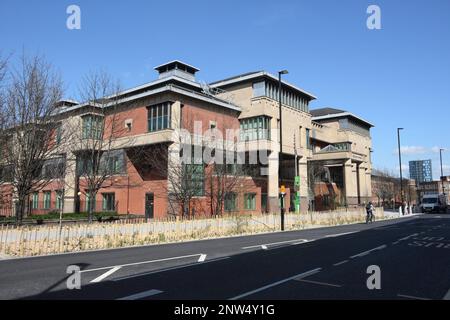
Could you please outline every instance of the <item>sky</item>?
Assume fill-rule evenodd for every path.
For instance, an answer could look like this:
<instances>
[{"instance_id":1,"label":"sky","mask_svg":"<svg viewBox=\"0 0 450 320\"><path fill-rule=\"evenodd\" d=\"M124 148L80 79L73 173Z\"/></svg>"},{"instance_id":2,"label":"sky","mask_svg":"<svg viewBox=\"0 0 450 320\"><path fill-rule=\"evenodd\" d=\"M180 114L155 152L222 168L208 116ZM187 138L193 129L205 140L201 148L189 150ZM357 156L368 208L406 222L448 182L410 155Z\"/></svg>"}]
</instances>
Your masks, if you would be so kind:
<instances>
[{"instance_id":1,"label":"sky","mask_svg":"<svg viewBox=\"0 0 450 320\"><path fill-rule=\"evenodd\" d=\"M373 150L372 160L374 168L391 170L398 175L397 127L405 128L401 133L401 139L404 176L408 176L408 160L431 159L433 163L433 178L440 179L439 147L448 149L443 155L444 174L450 174L450 0L370 0L316 0L276 1L254 0L241 1L191 0L169 1L136 0L118 1L90 0L42 0L38 1L0 0L0 54L13 56L10 63L14 64L22 53L44 55L61 74L65 84L65 97L76 99L82 76L99 69L106 70L118 79L125 89L154 80L157 76L152 67L177 58L200 69L197 79L208 82L251 71L264 70L276 74L277 70L288 69L290 73L283 78L313 94L319 98L310 104L312 109L327 106L349 111L375 124L372 130ZM377 5L381 12L381 30L369 30L366 26L368 5ZM69 5L78 5L81 11L81 30L69 30L65 24L70 15L66 11Z\"/></svg>"}]
</instances>

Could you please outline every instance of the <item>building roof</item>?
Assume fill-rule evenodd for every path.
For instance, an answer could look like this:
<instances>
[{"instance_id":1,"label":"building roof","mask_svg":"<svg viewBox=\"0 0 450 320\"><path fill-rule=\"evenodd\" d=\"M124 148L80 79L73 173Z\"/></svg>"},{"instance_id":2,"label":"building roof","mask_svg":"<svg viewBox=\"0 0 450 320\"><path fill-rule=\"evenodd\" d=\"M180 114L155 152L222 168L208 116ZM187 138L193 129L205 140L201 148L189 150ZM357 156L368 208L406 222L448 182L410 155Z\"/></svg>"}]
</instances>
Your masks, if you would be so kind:
<instances>
[{"instance_id":1,"label":"building roof","mask_svg":"<svg viewBox=\"0 0 450 320\"><path fill-rule=\"evenodd\" d=\"M210 83L210 86L215 87L220 87L238 83L241 82L252 80L259 78L266 78L270 79L274 81L278 81L277 77L265 71L257 71L251 72L241 74L228 78ZM286 81L282 80L283 85L284 85L295 91L299 92L307 96L311 100L317 99L317 97L310 93Z\"/></svg>"},{"instance_id":2,"label":"building roof","mask_svg":"<svg viewBox=\"0 0 450 320\"><path fill-rule=\"evenodd\" d=\"M201 70L193 66L183 62L179 60L173 60L166 63L159 65L153 68L159 72L163 71L168 68L170 69L170 67L185 67L182 69L186 69L188 72L195 73Z\"/></svg>"},{"instance_id":3,"label":"building roof","mask_svg":"<svg viewBox=\"0 0 450 320\"><path fill-rule=\"evenodd\" d=\"M334 108L326 107L325 108L321 108L312 110L310 110L310 112L312 116L312 120L315 121L320 122L320 120L334 119L339 118L344 118L349 117L357 120L371 127L375 126L371 123L357 116L350 112L343 110Z\"/></svg>"},{"instance_id":4,"label":"building roof","mask_svg":"<svg viewBox=\"0 0 450 320\"><path fill-rule=\"evenodd\" d=\"M334 115L339 114L347 112L346 111L338 109L326 107L327 108L322 108L318 109L310 110L311 115L314 117L320 117L328 115Z\"/></svg>"}]
</instances>

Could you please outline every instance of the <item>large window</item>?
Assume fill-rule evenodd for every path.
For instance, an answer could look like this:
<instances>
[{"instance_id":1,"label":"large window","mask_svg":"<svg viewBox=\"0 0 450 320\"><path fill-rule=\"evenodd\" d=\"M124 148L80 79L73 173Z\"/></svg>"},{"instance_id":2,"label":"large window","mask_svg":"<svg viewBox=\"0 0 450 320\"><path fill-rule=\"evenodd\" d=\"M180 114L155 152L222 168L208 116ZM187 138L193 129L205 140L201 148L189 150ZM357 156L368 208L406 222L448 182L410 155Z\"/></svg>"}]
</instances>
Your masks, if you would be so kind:
<instances>
[{"instance_id":1,"label":"large window","mask_svg":"<svg viewBox=\"0 0 450 320\"><path fill-rule=\"evenodd\" d=\"M44 191L44 196L43 209L50 209L51 205L51 192L49 191Z\"/></svg>"},{"instance_id":2,"label":"large window","mask_svg":"<svg viewBox=\"0 0 450 320\"><path fill-rule=\"evenodd\" d=\"M148 131L151 132L165 129L170 128L171 116L171 102L165 102L154 106L148 107Z\"/></svg>"},{"instance_id":3,"label":"large window","mask_svg":"<svg viewBox=\"0 0 450 320\"><path fill-rule=\"evenodd\" d=\"M243 119L240 122L240 140L243 141L262 140L266 140L270 139L270 118L265 116L260 116L256 117Z\"/></svg>"},{"instance_id":4,"label":"large window","mask_svg":"<svg viewBox=\"0 0 450 320\"><path fill-rule=\"evenodd\" d=\"M92 212L95 212L95 198L91 198L91 197L88 191L86 191L86 203L85 208L86 212L89 212L89 208L93 209L92 210Z\"/></svg>"},{"instance_id":5,"label":"large window","mask_svg":"<svg viewBox=\"0 0 450 320\"><path fill-rule=\"evenodd\" d=\"M57 190L56 193L56 209L62 209L63 207L63 202L64 190Z\"/></svg>"},{"instance_id":6,"label":"large window","mask_svg":"<svg viewBox=\"0 0 450 320\"><path fill-rule=\"evenodd\" d=\"M284 86L281 92L281 100L283 104L291 107L301 111L307 112L309 111L307 96L303 95L297 91ZM270 81L262 81L260 82L253 83L253 97L258 97L265 96L269 98L274 100L279 101L279 86L278 82Z\"/></svg>"},{"instance_id":7,"label":"large window","mask_svg":"<svg viewBox=\"0 0 450 320\"><path fill-rule=\"evenodd\" d=\"M307 149L311 150L312 149L312 145L310 140L311 138L310 133L310 129L307 128L306 131L306 141Z\"/></svg>"},{"instance_id":8,"label":"large window","mask_svg":"<svg viewBox=\"0 0 450 320\"><path fill-rule=\"evenodd\" d=\"M83 124L82 126L83 134L83 138L86 139L96 139L98 140L102 138L103 130L103 117L98 115L86 115L82 117Z\"/></svg>"},{"instance_id":9,"label":"large window","mask_svg":"<svg viewBox=\"0 0 450 320\"><path fill-rule=\"evenodd\" d=\"M225 193L224 206L225 211L236 211L236 203L237 197L236 193L232 192Z\"/></svg>"},{"instance_id":10,"label":"large window","mask_svg":"<svg viewBox=\"0 0 450 320\"><path fill-rule=\"evenodd\" d=\"M187 189L191 189L194 196L203 196L204 194L204 165L202 164L186 164L185 167L185 183L189 185L191 187Z\"/></svg>"},{"instance_id":11,"label":"large window","mask_svg":"<svg viewBox=\"0 0 450 320\"><path fill-rule=\"evenodd\" d=\"M256 194L254 193L246 193L244 196L244 209L247 210L256 210Z\"/></svg>"},{"instance_id":12,"label":"large window","mask_svg":"<svg viewBox=\"0 0 450 320\"><path fill-rule=\"evenodd\" d=\"M39 194L38 192L34 192L32 195L32 199L31 208L34 209L38 209Z\"/></svg>"},{"instance_id":13,"label":"large window","mask_svg":"<svg viewBox=\"0 0 450 320\"><path fill-rule=\"evenodd\" d=\"M115 211L115 194L113 193L104 193L102 194L103 198L102 205L102 210L105 211Z\"/></svg>"}]
</instances>

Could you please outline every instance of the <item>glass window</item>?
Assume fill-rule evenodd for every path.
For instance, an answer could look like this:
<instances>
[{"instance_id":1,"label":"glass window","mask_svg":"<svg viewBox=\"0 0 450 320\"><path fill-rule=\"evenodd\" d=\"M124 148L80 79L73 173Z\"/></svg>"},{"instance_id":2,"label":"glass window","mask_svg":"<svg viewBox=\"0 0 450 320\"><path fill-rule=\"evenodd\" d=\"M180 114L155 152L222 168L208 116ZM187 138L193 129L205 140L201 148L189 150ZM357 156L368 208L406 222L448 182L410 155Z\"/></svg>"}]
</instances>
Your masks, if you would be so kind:
<instances>
[{"instance_id":1,"label":"glass window","mask_svg":"<svg viewBox=\"0 0 450 320\"><path fill-rule=\"evenodd\" d=\"M32 209L38 209L39 194L38 192L34 192L32 195L32 203L31 205Z\"/></svg>"},{"instance_id":2,"label":"glass window","mask_svg":"<svg viewBox=\"0 0 450 320\"><path fill-rule=\"evenodd\" d=\"M148 131L150 132L167 129L171 127L170 125L171 119L170 115L171 115L171 102L166 102L161 104L155 105L148 108Z\"/></svg>"},{"instance_id":3,"label":"glass window","mask_svg":"<svg viewBox=\"0 0 450 320\"><path fill-rule=\"evenodd\" d=\"M94 213L95 209L95 199L90 196L89 192L86 192L86 204L85 208L86 212L89 212L89 208L91 208Z\"/></svg>"},{"instance_id":4,"label":"glass window","mask_svg":"<svg viewBox=\"0 0 450 320\"><path fill-rule=\"evenodd\" d=\"M264 81L260 81L262 82L253 83L253 97L258 97L267 95L266 94L266 88L265 83Z\"/></svg>"},{"instance_id":5,"label":"glass window","mask_svg":"<svg viewBox=\"0 0 450 320\"><path fill-rule=\"evenodd\" d=\"M103 199L102 204L102 210L105 211L114 211L116 210L115 197L115 193L103 193L102 195Z\"/></svg>"},{"instance_id":6,"label":"glass window","mask_svg":"<svg viewBox=\"0 0 450 320\"><path fill-rule=\"evenodd\" d=\"M307 149L310 149L311 151L312 147L310 139L310 129L307 128L306 131L306 141Z\"/></svg>"},{"instance_id":7,"label":"glass window","mask_svg":"<svg viewBox=\"0 0 450 320\"><path fill-rule=\"evenodd\" d=\"M269 118L265 116L260 116L258 117L243 119L240 122L240 135L241 141L251 140L266 139L270 139L269 130Z\"/></svg>"},{"instance_id":8,"label":"glass window","mask_svg":"<svg viewBox=\"0 0 450 320\"><path fill-rule=\"evenodd\" d=\"M51 192L49 191L44 191L44 198L43 209L50 209L51 205Z\"/></svg>"},{"instance_id":9,"label":"glass window","mask_svg":"<svg viewBox=\"0 0 450 320\"><path fill-rule=\"evenodd\" d=\"M64 191L62 190L57 190L56 193L56 208L58 209L62 209L63 205L63 197Z\"/></svg>"},{"instance_id":10,"label":"glass window","mask_svg":"<svg viewBox=\"0 0 450 320\"><path fill-rule=\"evenodd\" d=\"M86 139L100 139L102 138L103 128L103 117L96 115L87 115L82 117L83 125L82 123L83 131L83 138Z\"/></svg>"},{"instance_id":11,"label":"glass window","mask_svg":"<svg viewBox=\"0 0 450 320\"><path fill-rule=\"evenodd\" d=\"M254 193L246 193L244 196L244 209L247 210L255 210L256 208L256 194Z\"/></svg>"},{"instance_id":12,"label":"glass window","mask_svg":"<svg viewBox=\"0 0 450 320\"><path fill-rule=\"evenodd\" d=\"M225 211L235 211L236 209L236 200L237 198L236 193L231 192L225 193L224 206Z\"/></svg>"}]
</instances>

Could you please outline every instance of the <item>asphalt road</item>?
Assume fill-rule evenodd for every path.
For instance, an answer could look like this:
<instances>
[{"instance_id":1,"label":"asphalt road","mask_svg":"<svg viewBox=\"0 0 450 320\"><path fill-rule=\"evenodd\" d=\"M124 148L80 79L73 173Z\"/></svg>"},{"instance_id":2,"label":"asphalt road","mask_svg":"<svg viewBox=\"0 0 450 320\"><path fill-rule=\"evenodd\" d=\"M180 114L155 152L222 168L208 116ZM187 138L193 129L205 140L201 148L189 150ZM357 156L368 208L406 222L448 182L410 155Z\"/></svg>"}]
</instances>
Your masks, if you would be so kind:
<instances>
[{"instance_id":1,"label":"asphalt road","mask_svg":"<svg viewBox=\"0 0 450 320\"><path fill-rule=\"evenodd\" d=\"M252 299L427 299L450 299L450 215L420 215L366 225L359 224L291 232L284 232L172 244L9 260L0 260L0 299L180 299L185 300L202 299ZM80 266L81 289L67 289L67 267L73 265ZM366 271L369 266L379 266L380 289L368 289L367 280L371 275Z\"/></svg>"}]
</instances>

